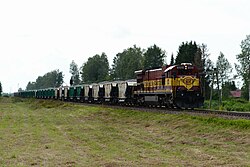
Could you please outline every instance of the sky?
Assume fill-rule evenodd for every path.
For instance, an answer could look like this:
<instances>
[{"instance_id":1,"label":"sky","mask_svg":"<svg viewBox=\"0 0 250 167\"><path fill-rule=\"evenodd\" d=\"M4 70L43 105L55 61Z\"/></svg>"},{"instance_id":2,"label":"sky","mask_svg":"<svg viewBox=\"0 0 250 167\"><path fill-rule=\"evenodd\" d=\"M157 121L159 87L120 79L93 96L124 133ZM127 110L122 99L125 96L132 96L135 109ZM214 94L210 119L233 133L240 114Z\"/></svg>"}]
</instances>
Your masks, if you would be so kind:
<instances>
[{"instance_id":1,"label":"sky","mask_svg":"<svg viewBox=\"0 0 250 167\"><path fill-rule=\"evenodd\" d=\"M63 71L65 84L68 84L70 76L69 70L69 66L73 59L77 63L79 67L91 57L97 54L106 53L110 64L111 65L116 54L134 45L146 49L155 44L167 52L167 64L170 60L172 52L176 56L178 49L182 42L196 41L197 44L206 44L209 50L211 60L215 63L221 51L232 65L237 61L235 56L241 52L240 44L242 40L246 39L246 35L250 35L250 0L20 0L0 0L0 80L2 84L3 91L8 93L17 91L19 87L25 89L29 81L35 81L38 76L42 76L46 73L56 69Z\"/></svg>"}]
</instances>

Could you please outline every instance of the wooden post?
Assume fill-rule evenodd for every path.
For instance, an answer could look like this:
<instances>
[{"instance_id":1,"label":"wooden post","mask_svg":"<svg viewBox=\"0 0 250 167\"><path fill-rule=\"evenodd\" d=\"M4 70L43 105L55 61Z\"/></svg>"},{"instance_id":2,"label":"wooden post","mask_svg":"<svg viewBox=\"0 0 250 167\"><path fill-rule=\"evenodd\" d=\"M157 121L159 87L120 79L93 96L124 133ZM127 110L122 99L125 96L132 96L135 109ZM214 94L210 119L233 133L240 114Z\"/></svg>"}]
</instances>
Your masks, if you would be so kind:
<instances>
[{"instance_id":1,"label":"wooden post","mask_svg":"<svg viewBox=\"0 0 250 167\"><path fill-rule=\"evenodd\" d=\"M212 97L213 92L214 78L214 69L212 72L212 83L211 87L210 96L209 107L211 110Z\"/></svg>"},{"instance_id":2,"label":"wooden post","mask_svg":"<svg viewBox=\"0 0 250 167\"><path fill-rule=\"evenodd\" d=\"M249 103L250 101L250 64L249 66L249 73L248 77L249 87L249 96L248 94L249 98Z\"/></svg>"},{"instance_id":3,"label":"wooden post","mask_svg":"<svg viewBox=\"0 0 250 167\"><path fill-rule=\"evenodd\" d=\"M217 68L215 68L216 74L217 85L217 89L219 101L219 107L220 109L221 101L220 94L219 85L219 81Z\"/></svg>"},{"instance_id":4,"label":"wooden post","mask_svg":"<svg viewBox=\"0 0 250 167\"><path fill-rule=\"evenodd\" d=\"M249 99L249 103L250 101L250 77L249 80L249 95L248 93Z\"/></svg>"}]
</instances>

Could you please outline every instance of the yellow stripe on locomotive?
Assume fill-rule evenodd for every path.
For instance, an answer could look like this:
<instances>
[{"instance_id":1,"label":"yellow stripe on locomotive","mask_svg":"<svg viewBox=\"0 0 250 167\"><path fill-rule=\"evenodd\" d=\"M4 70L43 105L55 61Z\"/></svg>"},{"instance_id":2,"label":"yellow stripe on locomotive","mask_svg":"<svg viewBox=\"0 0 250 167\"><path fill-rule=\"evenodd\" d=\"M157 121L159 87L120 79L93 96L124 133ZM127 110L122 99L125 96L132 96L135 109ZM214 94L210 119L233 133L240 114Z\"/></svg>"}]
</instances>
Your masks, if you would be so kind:
<instances>
[{"instance_id":1,"label":"yellow stripe on locomotive","mask_svg":"<svg viewBox=\"0 0 250 167\"><path fill-rule=\"evenodd\" d=\"M162 86L167 86L165 87L172 86L170 87L178 86L182 86L186 88L188 90L189 90L194 86L200 86L199 78L194 77L190 76L183 76L185 77L178 78L172 79L174 78L165 78L165 85L162 85L162 84L161 80L157 80L143 81L144 87L145 88L156 88Z\"/></svg>"},{"instance_id":2,"label":"yellow stripe on locomotive","mask_svg":"<svg viewBox=\"0 0 250 167\"><path fill-rule=\"evenodd\" d=\"M188 91L189 90L194 86L200 86L199 78L197 78L190 76L185 76L183 77L174 79L172 78L166 78L166 86L179 86L177 87L181 86L185 87Z\"/></svg>"}]
</instances>

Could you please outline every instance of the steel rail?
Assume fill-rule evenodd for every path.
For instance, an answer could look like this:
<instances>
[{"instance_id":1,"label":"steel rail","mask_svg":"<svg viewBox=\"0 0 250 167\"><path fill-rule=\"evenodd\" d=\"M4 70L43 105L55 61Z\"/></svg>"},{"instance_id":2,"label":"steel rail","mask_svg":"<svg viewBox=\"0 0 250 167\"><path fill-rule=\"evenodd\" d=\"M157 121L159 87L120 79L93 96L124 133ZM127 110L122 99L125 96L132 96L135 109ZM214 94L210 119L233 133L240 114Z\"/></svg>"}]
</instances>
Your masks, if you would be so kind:
<instances>
[{"instance_id":1,"label":"steel rail","mask_svg":"<svg viewBox=\"0 0 250 167\"><path fill-rule=\"evenodd\" d=\"M115 104L109 105L111 104L95 103L80 103L80 102L76 104L78 104L94 106L99 106L113 108L136 110L147 112L153 112L171 114L178 114L203 115L214 116L230 118L235 119L250 119L250 112L246 112L228 111L213 110L203 109L192 109L192 110L173 108L168 108L160 106L146 106L128 105ZM75 105L75 102L71 102L74 103Z\"/></svg>"}]
</instances>

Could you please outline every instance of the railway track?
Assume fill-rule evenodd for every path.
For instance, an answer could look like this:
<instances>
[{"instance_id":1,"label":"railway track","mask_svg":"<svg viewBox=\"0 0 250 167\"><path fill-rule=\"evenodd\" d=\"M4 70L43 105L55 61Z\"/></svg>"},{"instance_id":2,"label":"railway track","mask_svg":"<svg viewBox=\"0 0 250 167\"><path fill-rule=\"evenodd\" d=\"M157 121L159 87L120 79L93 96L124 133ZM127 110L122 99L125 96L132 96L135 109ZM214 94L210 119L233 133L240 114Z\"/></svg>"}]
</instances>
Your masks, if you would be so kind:
<instances>
[{"instance_id":1,"label":"railway track","mask_svg":"<svg viewBox=\"0 0 250 167\"><path fill-rule=\"evenodd\" d=\"M214 115L223 116L232 117L241 118L250 119L250 112L242 112L230 111L226 111L210 110L203 110L201 109L197 110L199 109L193 111L196 111L194 112L201 113Z\"/></svg>"},{"instance_id":2,"label":"railway track","mask_svg":"<svg viewBox=\"0 0 250 167\"><path fill-rule=\"evenodd\" d=\"M153 112L171 114L180 114L199 115L203 115L220 117L232 119L249 119L250 121L250 112L245 112L227 111L209 110L205 109L201 109L185 110L175 108L157 107L153 106L155 107L136 106L122 105L114 105L102 104L84 103L77 103L79 104L95 106L100 106L111 108L124 109L124 108L132 110L137 110L145 112Z\"/></svg>"},{"instance_id":3,"label":"railway track","mask_svg":"<svg viewBox=\"0 0 250 167\"><path fill-rule=\"evenodd\" d=\"M175 109L157 108L147 108L146 110L150 112L151 111L159 112L163 113L174 114L181 114L198 115L203 115L214 116L227 118L234 119L249 119L250 121L250 112L243 112L227 111L209 110L201 109L187 110ZM144 108L143 110L145 110Z\"/></svg>"}]
</instances>

